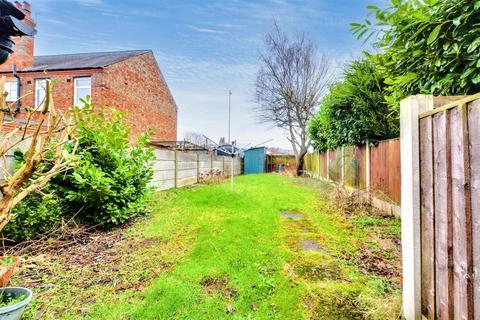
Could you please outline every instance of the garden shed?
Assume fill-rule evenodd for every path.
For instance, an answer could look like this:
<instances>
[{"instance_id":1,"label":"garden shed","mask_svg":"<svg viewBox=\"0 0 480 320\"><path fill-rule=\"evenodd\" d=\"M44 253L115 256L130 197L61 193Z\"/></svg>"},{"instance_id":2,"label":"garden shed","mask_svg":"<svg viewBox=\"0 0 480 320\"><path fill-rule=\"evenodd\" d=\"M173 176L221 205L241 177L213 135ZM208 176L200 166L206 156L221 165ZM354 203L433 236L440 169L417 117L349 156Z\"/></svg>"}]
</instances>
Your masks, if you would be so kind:
<instances>
[{"instance_id":1,"label":"garden shed","mask_svg":"<svg viewBox=\"0 0 480 320\"><path fill-rule=\"evenodd\" d=\"M284 152L283 153L276 149L271 149L264 147L257 147L244 151L244 174L256 174L277 172L280 173L290 170L295 167L295 158L294 156Z\"/></svg>"},{"instance_id":2,"label":"garden shed","mask_svg":"<svg viewBox=\"0 0 480 320\"><path fill-rule=\"evenodd\" d=\"M260 174L266 172L267 153L267 149L263 147L254 148L244 151L244 174Z\"/></svg>"}]
</instances>

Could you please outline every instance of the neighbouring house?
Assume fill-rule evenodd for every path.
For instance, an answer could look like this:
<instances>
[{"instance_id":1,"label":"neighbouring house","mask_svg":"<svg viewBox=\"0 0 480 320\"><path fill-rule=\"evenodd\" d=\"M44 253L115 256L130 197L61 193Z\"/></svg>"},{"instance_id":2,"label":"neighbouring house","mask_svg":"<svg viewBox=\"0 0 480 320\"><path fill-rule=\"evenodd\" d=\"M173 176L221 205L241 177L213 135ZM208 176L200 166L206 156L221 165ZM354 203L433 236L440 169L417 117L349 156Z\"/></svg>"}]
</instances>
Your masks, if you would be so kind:
<instances>
[{"instance_id":1,"label":"neighbouring house","mask_svg":"<svg viewBox=\"0 0 480 320\"><path fill-rule=\"evenodd\" d=\"M81 99L91 96L93 101L99 105L116 108L128 114L127 120L132 129L133 137L137 136L150 128L154 134L154 139L165 140L177 140L177 106L166 82L160 70L152 50L123 51L94 53L86 53L39 56L34 56L34 37L13 38L16 44L15 52L5 64L0 66L0 76L7 76L7 81L5 87L8 93L8 99L12 104L12 108L20 109L21 106L39 106L44 99L46 79L54 80L54 103L56 107L65 110L75 105L81 105ZM26 2L21 3L17 1L16 6L26 14L25 22L35 27L35 22L32 17L30 4ZM20 111L15 117L15 121L21 123L23 118Z\"/></svg>"}]
</instances>

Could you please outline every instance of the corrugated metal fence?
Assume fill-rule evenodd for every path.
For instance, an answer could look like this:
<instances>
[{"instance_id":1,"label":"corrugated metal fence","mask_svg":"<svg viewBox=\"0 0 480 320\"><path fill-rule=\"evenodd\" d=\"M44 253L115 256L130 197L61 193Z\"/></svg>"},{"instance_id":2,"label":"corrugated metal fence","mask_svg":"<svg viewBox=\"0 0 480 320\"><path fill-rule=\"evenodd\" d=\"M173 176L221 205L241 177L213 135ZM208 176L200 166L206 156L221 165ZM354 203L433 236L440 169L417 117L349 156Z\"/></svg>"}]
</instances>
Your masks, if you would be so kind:
<instances>
[{"instance_id":1,"label":"corrugated metal fence","mask_svg":"<svg viewBox=\"0 0 480 320\"><path fill-rule=\"evenodd\" d=\"M370 145L367 149L367 145L347 146L342 148L321 153L316 152L307 155L305 159L305 170L306 174L312 177L328 180L353 188L361 190L368 190L377 197L383 200L388 200L399 206L401 199L401 176L400 153L400 142L398 138L390 140L382 141L376 146Z\"/></svg>"}]
</instances>

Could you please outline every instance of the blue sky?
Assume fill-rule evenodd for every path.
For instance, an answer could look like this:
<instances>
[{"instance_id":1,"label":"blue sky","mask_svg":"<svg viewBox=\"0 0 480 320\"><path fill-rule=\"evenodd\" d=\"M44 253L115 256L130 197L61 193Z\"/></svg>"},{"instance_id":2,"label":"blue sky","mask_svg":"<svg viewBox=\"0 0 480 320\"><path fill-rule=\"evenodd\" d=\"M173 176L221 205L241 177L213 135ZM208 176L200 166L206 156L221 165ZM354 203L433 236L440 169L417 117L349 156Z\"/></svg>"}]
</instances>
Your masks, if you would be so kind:
<instances>
[{"instance_id":1,"label":"blue sky","mask_svg":"<svg viewBox=\"0 0 480 320\"><path fill-rule=\"evenodd\" d=\"M343 64L358 56L362 50L361 43L350 34L349 23L363 20L367 14L366 5L381 4L386 0L271 0L248 1L234 0L216 0L212 1L178 0L161 1L149 0L30 0L38 28L36 55L140 49L150 49L154 52L179 108L179 139L188 131L201 132L216 140L227 134L228 89L233 91L233 115L232 136L241 143L254 145L270 139L275 139L267 145L290 148L283 132L257 123L253 108L253 86L258 65L257 57L262 47L263 35L270 29L274 17L282 28L294 34L305 30L317 44L318 50L332 59L338 74Z\"/></svg>"}]
</instances>

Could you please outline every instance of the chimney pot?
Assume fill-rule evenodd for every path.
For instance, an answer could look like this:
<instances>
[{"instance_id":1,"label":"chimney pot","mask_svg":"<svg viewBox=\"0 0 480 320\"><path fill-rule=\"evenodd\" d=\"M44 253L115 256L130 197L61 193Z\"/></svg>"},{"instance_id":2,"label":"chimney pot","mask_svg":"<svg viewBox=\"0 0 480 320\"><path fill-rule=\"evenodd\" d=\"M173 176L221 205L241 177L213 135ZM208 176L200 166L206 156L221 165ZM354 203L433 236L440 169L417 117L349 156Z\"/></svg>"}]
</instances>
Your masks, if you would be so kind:
<instances>
[{"instance_id":1,"label":"chimney pot","mask_svg":"<svg viewBox=\"0 0 480 320\"><path fill-rule=\"evenodd\" d=\"M19 1L15 1L15 4L16 8L22 11L23 9L22 5Z\"/></svg>"},{"instance_id":2,"label":"chimney pot","mask_svg":"<svg viewBox=\"0 0 480 320\"><path fill-rule=\"evenodd\" d=\"M31 12L31 4L29 2L25 1L23 3L23 10L29 12Z\"/></svg>"}]
</instances>

